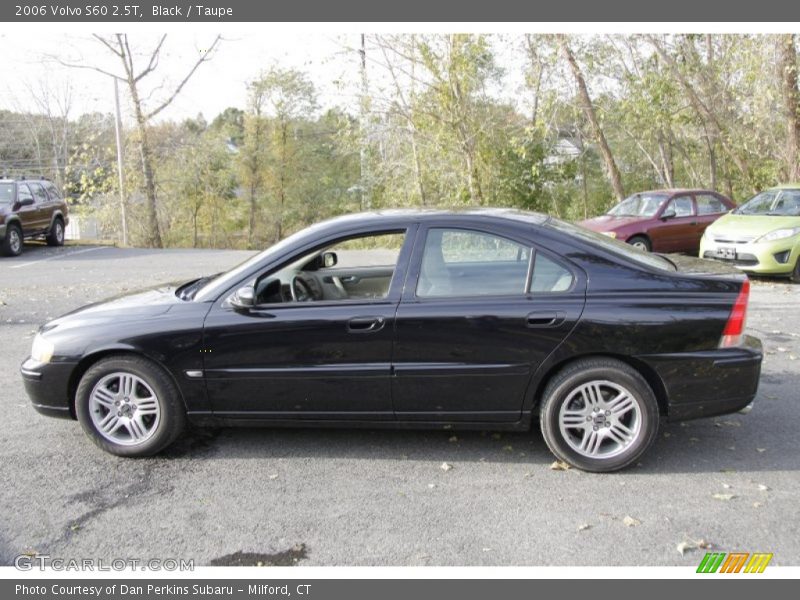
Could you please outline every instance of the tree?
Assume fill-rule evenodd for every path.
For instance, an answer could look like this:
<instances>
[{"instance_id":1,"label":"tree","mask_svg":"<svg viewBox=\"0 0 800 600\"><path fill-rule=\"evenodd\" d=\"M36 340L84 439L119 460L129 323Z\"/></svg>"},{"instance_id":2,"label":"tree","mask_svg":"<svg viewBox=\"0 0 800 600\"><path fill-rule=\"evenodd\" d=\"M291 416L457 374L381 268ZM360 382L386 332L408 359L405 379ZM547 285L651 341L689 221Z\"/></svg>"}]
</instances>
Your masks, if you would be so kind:
<instances>
[{"instance_id":1,"label":"tree","mask_svg":"<svg viewBox=\"0 0 800 600\"><path fill-rule=\"evenodd\" d=\"M201 52L184 77L166 96L152 108L147 108L140 88L141 82L157 70L163 46L168 35L162 35L149 54L148 61L144 67L138 67L135 63L135 57L127 34L117 34L108 37L95 34L93 36L105 49L116 57L122 66L122 71L112 72L100 67L86 64L66 62L59 59L62 64L74 68L88 68L123 82L127 85L136 123L143 184L146 201L146 205L148 245L152 247L162 247L162 238L158 218L158 204L152 151L148 136L148 126L152 119L159 114L171 104L197 70L201 64L210 59L221 40L221 36L217 35L205 51Z\"/></svg>"},{"instance_id":2,"label":"tree","mask_svg":"<svg viewBox=\"0 0 800 600\"><path fill-rule=\"evenodd\" d=\"M583 73L570 47L566 35L559 35L557 39L565 59L571 72L578 90L578 97L584 113L591 126L595 140L599 147L604 160L608 179L617 198L621 201L625 197L621 174L598 118L587 87Z\"/></svg>"},{"instance_id":3,"label":"tree","mask_svg":"<svg viewBox=\"0 0 800 600\"><path fill-rule=\"evenodd\" d=\"M778 65L779 69L786 130L786 155L787 177L790 181L800 181L800 93L798 89L798 81L797 52L793 34L785 34L778 37Z\"/></svg>"}]
</instances>

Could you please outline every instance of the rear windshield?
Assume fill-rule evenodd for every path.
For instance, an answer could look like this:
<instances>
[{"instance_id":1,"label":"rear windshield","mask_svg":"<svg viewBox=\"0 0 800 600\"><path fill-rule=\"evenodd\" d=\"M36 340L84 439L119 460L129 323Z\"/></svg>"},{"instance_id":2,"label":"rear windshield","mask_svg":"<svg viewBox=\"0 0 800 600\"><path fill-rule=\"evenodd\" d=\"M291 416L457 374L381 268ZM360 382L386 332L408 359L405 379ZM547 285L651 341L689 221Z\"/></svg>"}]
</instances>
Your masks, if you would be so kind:
<instances>
[{"instance_id":1,"label":"rear windshield","mask_svg":"<svg viewBox=\"0 0 800 600\"><path fill-rule=\"evenodd\" d=\"M14 198L14 183L0 183L0 204L8 204L13 202Z\"/></svg>"},{"instance_id":2,"label":"rear windshield","mask_svg":"<svg viewBox=\"0 0 800 600\"><path fill-rule=\"evenodd\" d=\"M628 244L621 242L601 233L596 232L551 217L548 225L560 231L594 245L598 246L611 253L646 266L667 271L674 271L677 269L672 262L658 255L640 250Z\"/></svg>"},{"instance_id":3,"label":"rear windshield","mask_svg":"<svg viewBox=\"0 0 800 600\"><path fill-rule=\"evenodd\" d=\"M640 193L629 197L618 204L610 210L607 214L619 217L651 217L655 215L668 195L661 193Z\"/></svg>"}]
</instances>

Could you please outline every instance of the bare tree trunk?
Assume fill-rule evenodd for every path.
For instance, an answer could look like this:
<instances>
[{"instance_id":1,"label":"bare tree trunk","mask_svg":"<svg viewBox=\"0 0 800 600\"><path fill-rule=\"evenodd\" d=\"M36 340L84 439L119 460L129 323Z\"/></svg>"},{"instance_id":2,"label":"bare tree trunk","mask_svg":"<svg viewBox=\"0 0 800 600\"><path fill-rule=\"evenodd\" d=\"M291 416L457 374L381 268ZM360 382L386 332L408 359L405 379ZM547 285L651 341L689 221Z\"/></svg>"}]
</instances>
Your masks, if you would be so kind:
<instances>
[{"instance_id":1,"label":"bare tree trunk","mask_svg":"<svg viewBox=\"0 0 800 600\"><path fill-rule=\"evenodd\" d=\"M138 131L140 156L141 161L146 204L147 234L147 243L149 247L159 248L163 246L157 214L157 197L154 176L152 153L149 142L147 127L147 119L144 114L135 81L131 72L128 78L128 83Z\"/></svg>"},{"instance_id":2,"label":"bare tree trunk","mask_svg":"<svg viewBox=\"0 0 800 600\"><path fill-rule=\"evenodd\" d=\"M778 43L779 65L787 135L787 150L786 154L787 166L787 176L790 181L800 181L800 93L798 89L798 78L797 53L793 33L780 36Z\"/></svg>"},{"instance_id":3,"label":"bare tree trunk","mask_svg":"<svg viewBox=\"0 0 800 600\"><path fill-rule=\"evenodd\" d=\"M567 42L566 36L560 34L558 38L563 54L569 65L577 86L580 100L584 113L591 125L595 139L599 147L605 163L608 179L617 198L621 200L625 198L624 190L620 173L597 116L587 88L583 74Z\"/></svg>"},{"instance_id":4,"label":"bare tree trunk","mask_svg":"<svg viewBox=\"0 0 800 600\"><path fill-rule=\"evenodd\" d=\"M285 207L286 193L285 187L286 183L287 151L288 135L287 131L288 127L288 122L281 123L281 161L279 175L279 188L278 192L279 204L276 226L276 234L275 243L279 242L283 236L283 220Z\"/></svg>"}]
</instances>

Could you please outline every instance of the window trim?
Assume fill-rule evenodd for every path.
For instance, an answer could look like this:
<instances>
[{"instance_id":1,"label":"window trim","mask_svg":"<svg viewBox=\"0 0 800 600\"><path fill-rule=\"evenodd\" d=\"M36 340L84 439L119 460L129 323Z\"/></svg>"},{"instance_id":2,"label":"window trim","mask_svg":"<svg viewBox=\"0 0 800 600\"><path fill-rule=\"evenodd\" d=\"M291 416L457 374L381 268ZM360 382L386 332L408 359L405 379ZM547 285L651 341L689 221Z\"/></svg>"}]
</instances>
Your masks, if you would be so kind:
<instances>
[{"instance_id":1,"label":"window trim","mask_svg":"<svg viewBox=\"0 0 800 600\"><path fill-rule=\"evenodd\" d=\"M402 299L403 302L428 302L477 301L487 299L525 299L531 295L527 291L528 277L531 273L533 258L536 253L536 249L530 242L491 228L466 225L455 225L444 223L429 223L419 229L414 247L414 251L410 258L411 263L407 274L405 288ZM421 273L422 260L428 235L431 229L437 229L456 230L489 235L502 238L529 249L528 265L526 271L525 286L520 293L498 294L431 296L417 296L417 290Z\"/></svg>"},{"instance_id":2,"label":"window trim","mask_svg":"<svg viewBox=\"0 0 800 600\"><path fill-rule=\"evenodd\" d=\"M548 298L570 294L575 290L578 282L578 276L574 268L566 264L563 259L553 256L552 253L545 252L535 249L534 255L538 256L541 253L548 259L560 266L570 273L572 280L570 286L565 290L561 291L535 292L530 289L532 282L532 278L535 271L535 259L531 268L531 278L527 286L527 292L532 298L544 297Z\"/></svg>"},{"instance_id":3,"label":"window trim","mask_svg":"<svg viewBox=\"0 0 800 600\"><path fill-rule=\"evenodd\" d=\"M373 230L352 231L330 237L319 243L304 247L284 256L280 261L265 269L252 273L227 290L216 299L215 304L225 309L232 310L229 300L234 293L250 281L254 282L263 277L280 270L293 262L303 255L312 253L337 243L351 239L396 234L404 234L405 238L399 252L387 295L383 298L367 299L362 298L354 299L328 300L305 302L276 302L253 305L249 313L261 313L284 309L317 307L390 305L399 303L406 275L404 265L409 264L409 256L413 248L412 240L416 239L416 226L412 224L405 224L394 227L381 228Z\"/></svg>"}]
</instances>

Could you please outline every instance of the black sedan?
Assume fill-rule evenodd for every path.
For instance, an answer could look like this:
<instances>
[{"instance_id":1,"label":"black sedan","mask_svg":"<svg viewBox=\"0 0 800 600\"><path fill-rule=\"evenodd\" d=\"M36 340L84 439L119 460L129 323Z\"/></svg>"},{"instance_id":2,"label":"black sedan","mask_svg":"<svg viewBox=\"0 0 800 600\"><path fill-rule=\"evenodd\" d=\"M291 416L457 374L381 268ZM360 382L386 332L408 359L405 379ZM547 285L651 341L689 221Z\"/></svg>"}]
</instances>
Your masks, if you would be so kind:
<instances>
[{"instance_id":1,"label":"black sedan","mask_svg":"<svg viewBox=\"0 0 800 600\"><path fill-rule=\"evenodd\" d=\"M20 371L34 406L42 414L77 419L96 445L119 456L153 455L173 442L187 423L229 425L461 428L528 430L537 417L546 443L556 457L586 471L613 471L635 462L655 439L660 420L704 417L748 409L757 392L762 354L760 341L743 333L750 285L746 277L729 267L693 258L647 254L602 235L542 215L512 210L394 211L352 215L317 224L286 239L226 273L177 285L167 285L82 308L42 326Z\"/></svg>"}]
</instances>

